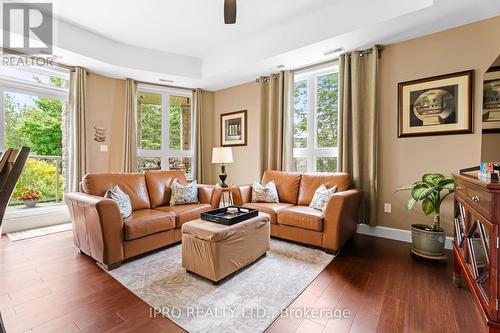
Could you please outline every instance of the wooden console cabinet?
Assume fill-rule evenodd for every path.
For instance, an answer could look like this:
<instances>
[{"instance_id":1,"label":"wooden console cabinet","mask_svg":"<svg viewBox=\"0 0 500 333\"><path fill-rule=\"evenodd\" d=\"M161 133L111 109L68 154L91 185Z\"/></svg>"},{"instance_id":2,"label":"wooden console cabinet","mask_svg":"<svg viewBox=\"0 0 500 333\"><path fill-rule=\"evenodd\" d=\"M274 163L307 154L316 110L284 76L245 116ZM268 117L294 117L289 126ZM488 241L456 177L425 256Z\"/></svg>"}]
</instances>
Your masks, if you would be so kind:
<instances>
[{"instance_id":1,"label":"wooden console cabinet","mask_svg":"<svg viewBox=\"0 0 500 333\"><path fill-rule=\"evenodd\" d=\"M500 318L499 303L500 295L499 254L500 242L499 238L500 210L500 183L481 181L477 179L477 173L465 173L455 176L455 228L453 245L454 259L454 283L460 285L464 276L471 291L483 312L487 322L489 332L500 332Z\"/></svg>"}]
</instances>

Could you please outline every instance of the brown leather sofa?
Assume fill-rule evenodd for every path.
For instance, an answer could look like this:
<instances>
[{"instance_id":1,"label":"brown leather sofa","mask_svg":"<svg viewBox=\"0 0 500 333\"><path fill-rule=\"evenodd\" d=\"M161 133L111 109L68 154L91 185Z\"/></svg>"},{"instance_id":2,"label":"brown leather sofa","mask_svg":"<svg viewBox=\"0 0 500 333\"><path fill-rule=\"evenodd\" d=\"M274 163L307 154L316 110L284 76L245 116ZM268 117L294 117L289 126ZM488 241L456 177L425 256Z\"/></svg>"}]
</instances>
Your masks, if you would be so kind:
<instances>
[{"instance_id":1,"label":"brown leather sofa","mask_svg":"<svg viewBox=\"0 0 500 333\"><path fill-rule=\"evenodd\" d=\"M251 203L251 196L252 189L251 185L233 187L232 192L234 204L240 206L255 208L262 212L269 214L271 218L271 235L277 237L324 248L328 252L337 252L354 234L358 221L358 214L361 196L361 190L351 189L351 180L349 175L345 173L297 173L266 170L262 178L262 184L266 184L271 181L275 181L280 203ZM338 185L337 192L331 196L324 212L308 207L316 190L322 183L329 187Z\"/></svg>"},{"instance_id":2,"label":"brown leather sofa","mask_svg":"<svg viewBox=\"0 0 500 333\"><path fill-rule=\"evenodd\" d=\"M88 174L82 178L81 192L65 194L65 200L70 212L73 226L74 243L81 251L103 264L106 269L112 269L121 265L122 261L140 254L163 247L181 240L181 225L188 221L200 218L202 212L218 208L221 194L221 188L211 185L199 185L198 192L199 203L174 206L169 206L172 182L175 178L181 183L187 183L183 171L149 171L144 174L138 173L102 173ZM112 200L103 197L106 191L116 185L129 195L133 211L129 217L122 219L116 203Z\"/></svg>"}]
</instances>

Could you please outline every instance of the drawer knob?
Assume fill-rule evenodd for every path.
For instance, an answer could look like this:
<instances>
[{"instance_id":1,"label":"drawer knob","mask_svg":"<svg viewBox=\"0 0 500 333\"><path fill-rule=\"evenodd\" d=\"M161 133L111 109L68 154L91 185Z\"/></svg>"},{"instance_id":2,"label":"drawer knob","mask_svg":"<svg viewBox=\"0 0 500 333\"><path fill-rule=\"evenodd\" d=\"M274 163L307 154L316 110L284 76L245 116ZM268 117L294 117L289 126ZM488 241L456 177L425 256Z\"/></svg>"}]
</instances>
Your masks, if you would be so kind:
<instances>
[{"instance_id":1,"label":"drawer knob","mask_svg":"<svg viewBox=\"0 0 500 333\"><path fill-rule=\"evenodd\" d=\"M480 198L476 195L474 195L471 199L472 201L478 203L480 200Z\"/></svg>"}]
</instances>

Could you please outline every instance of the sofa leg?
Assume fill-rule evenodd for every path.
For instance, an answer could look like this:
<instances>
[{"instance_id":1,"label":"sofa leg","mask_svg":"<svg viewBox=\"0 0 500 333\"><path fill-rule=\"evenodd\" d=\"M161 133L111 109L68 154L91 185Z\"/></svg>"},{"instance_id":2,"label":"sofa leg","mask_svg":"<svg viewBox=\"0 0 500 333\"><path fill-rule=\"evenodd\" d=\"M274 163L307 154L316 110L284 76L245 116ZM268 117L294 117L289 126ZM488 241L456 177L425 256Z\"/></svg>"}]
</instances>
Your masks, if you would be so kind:
<instances>
[{"instance_id":1,"label":"sofa leg","mask_svg":"<svg viewBox=\"0 0 500 333\"><path fill-rule=\"evenodd\" d=\"M341 250L324 249L324 251L328 254L333 255L337 255L340 251Z\"/></svg>"},{"instance_id":2,"label":"sofa leg","mask_svg":"<svg viewBox=\"0 0 500 333\"><path fill-rule=\"evenodd\" d=\"M121 266L122 264L121 260L120 262L117 262L109 265L103 264L102 265L105 270L109 271L117 268Z\"/></svg>"}]
</instances>

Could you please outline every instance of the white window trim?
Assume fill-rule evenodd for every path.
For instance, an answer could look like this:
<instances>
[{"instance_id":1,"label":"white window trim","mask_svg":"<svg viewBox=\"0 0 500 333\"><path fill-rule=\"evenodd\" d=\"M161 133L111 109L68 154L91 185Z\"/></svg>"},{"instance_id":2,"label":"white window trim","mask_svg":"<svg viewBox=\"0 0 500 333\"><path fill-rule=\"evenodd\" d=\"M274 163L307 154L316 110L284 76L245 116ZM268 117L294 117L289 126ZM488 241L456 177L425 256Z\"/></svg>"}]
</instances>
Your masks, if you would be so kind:
<instances>
[{"instance_id":1,"label":"white window trim","mask_svg":"<svg viewBox=\"0 0 500 333\"><path fill-rule=\"evenodd\" d=\"M169 170L169 164L168 159L171 157L187 157L191 158L191 173L185 175L189 179L194 179L196 165L195 142L195 125L192 90L169 87L163 87L144 84L139 84L137 88L137 92L148 92L162 95L162 120L161 129L162 133L161 150L139 149L137 154L138 158L146 158L159 157L161 160L162 170ZM170 139L168 133L169 121L170 96L187 97L191 99L191 150L170 150Z\"/></svg>"},{"instance_id":2,"label":"white window trim","mask_svg":"<svg viewBox=\"0 0 500 333\"><path fill-rule=\"evenodd\" d=\"M3 152L5 148L4 146L5 124L4 97L5 92L17 93L45 98L55 99L67 103L69 99L68 89L64 89L56 87L53 87L12 77L3 75L0 72L0 151ZM49 74L69 80L69 73L64 73L61 71L54 71ZM41 73L41 70L30 70L30 72L37 73ZM47 74L44 70L44 74Z\"/></svg>"},{"instance_id":3,"label":"white window trim","mask_svg":"<svg viewBox=\"0 0 500 333\"><path fill-rule=\"evenodd\" d=\"M337 163L338 161L338 147L326 148L317 147L316 132L317 128L317 124L316 120L317 116L317 78L329 74L338 73L338 62L336 62L309 69L294 72L294 82L307 81L307 116L308 120L307 129L307 148L293 148L293 158L307 158L307 172L316 172L316 159L320 157L337 157Z\"/></svg>"}]
</instances>

